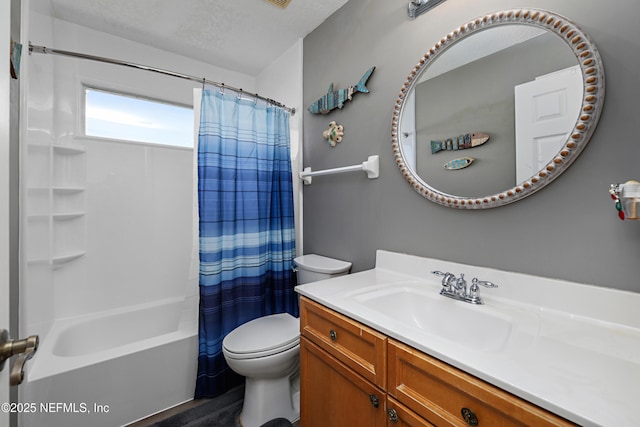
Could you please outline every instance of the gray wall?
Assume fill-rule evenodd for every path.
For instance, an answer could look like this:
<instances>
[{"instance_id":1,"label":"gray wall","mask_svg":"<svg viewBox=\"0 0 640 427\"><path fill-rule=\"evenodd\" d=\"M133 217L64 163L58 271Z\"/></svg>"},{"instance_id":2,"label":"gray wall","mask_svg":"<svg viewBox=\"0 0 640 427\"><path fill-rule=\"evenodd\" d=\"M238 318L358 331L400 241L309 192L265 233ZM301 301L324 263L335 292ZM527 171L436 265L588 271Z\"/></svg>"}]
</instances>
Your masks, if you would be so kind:
<instances>
[{"instance_id":1,"label":"gray wall","mask_svg":"<svg viewBox=\"0 0 640 427\"><path fill-rule=\"evenodd\" d=\"M331 81L337 89L354 85L371 65L378 67L368 83L371 94L356 94L353 101L325 116L304 112L304 165L316 170L361 163L371 154L380 154L380 179L369 181L363 173L317 177L304 191L304 251L353 261L355 272L374 267L376 248L640 292L640 222L620 221L607 191L610 184L640 178L640 145L635 125L640 88L636 77L640 65L640 28L637 24L640 6L636 0L613 0L609 2L574 0L530 0L525 6L551 10L570 18L588 34L599 49L605 68L607 92L601 120L589 144L572 166L549 186L519 202L488 210L458 210L443 207L427 200L414 191L401 175L391 151L390 137L393 106L406 76L424 53L444 35L475 17L499 10L524 6L521 2L502 0L450 0L412 21L406 14L407 0L351 0L304 39L304 106L308 105L324 94ZM344 140L333 149L323 140L322 133L332 119L344 126Z\"/></svg>"}]
</instances>

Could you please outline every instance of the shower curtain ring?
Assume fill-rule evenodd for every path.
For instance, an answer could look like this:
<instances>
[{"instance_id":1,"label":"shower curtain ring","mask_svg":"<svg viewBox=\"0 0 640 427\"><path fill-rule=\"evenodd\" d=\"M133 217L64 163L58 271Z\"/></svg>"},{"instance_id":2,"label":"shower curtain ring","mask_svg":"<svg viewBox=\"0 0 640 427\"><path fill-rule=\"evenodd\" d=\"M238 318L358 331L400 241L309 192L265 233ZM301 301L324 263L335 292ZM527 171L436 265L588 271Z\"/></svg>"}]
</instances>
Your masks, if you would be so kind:
<instances>
[{"instance_id":1,"label":"shower curtain ring","mask_svg":"<svg viewBox=\"0 0 640 427\"><path fill-rule=\"evenodd\" d=\"M224 94L224 91L225 87L224 83L221 83L219 87L220 89L221 94L225 95Z\"/></svg>"}]
</instances>

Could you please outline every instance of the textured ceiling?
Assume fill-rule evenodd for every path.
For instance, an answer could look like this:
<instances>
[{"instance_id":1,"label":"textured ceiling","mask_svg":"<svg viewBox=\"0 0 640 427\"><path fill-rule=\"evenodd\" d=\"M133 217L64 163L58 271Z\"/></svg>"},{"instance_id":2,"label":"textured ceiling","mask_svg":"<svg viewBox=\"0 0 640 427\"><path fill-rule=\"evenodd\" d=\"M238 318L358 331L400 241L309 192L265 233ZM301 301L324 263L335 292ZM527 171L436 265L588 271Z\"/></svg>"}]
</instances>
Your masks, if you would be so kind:
<instances>
[{"instance_id":1,"label":"textured ceiling","mask_svg":"<svg viewBox=\"0 0 640 427\"><path fill-rule=\"evenodd\" d=\"M348 0L293 0L285 10L262 0L51 0L54 17L165 50L176 53L231 70L255 76L293 45L299 38L303 38L343 5Z\"/></svg>"}]
</instances>

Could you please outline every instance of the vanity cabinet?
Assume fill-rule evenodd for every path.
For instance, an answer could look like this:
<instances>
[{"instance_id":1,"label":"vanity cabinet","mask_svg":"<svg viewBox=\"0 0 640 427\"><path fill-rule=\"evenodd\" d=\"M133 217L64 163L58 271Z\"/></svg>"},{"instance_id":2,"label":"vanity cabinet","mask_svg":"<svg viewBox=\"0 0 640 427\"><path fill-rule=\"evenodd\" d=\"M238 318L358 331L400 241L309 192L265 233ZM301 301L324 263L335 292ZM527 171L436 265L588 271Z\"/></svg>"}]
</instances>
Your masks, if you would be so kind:
<instances>
[{"instance_id":1,"label":"vanity cabinet","mask_svg":"<svg viewBox=\"0 0 640 427\"><path fill-rule=\"evenodd\" d=\"M301 336L301 427L387 427L468 426L574 426L570 422L462 371L382 334L307 298L301 297L300 304Z\"/></svg>"}]
</instances>

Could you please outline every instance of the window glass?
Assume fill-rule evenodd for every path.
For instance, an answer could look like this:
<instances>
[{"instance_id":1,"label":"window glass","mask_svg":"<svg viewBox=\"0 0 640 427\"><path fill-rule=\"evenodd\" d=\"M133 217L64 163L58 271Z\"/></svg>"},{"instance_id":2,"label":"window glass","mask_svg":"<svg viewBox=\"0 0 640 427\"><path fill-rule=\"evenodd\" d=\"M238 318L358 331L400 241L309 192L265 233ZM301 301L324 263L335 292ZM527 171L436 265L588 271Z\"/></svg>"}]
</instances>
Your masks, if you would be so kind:
<instances>
[{"instance_id":1,"label":"window glass","mask_svg":"<svg viewBox=\"0 0 640 427\"><path fill-rule=\"evenodd\" d=\"M90 136L182 147L193 147L194 133L194 120L192 108L148 99L90 88L85 88L85 135Z\"/></svg>"}]
</instances>

